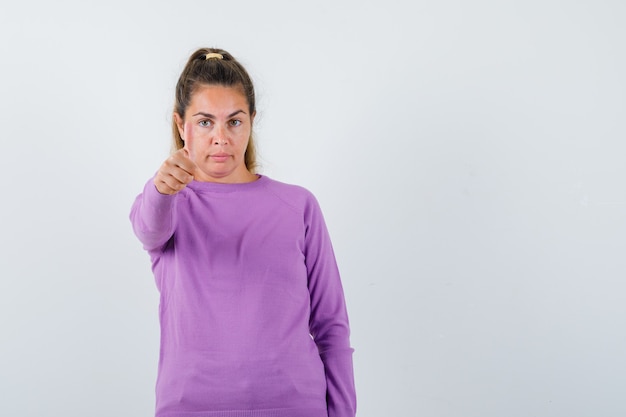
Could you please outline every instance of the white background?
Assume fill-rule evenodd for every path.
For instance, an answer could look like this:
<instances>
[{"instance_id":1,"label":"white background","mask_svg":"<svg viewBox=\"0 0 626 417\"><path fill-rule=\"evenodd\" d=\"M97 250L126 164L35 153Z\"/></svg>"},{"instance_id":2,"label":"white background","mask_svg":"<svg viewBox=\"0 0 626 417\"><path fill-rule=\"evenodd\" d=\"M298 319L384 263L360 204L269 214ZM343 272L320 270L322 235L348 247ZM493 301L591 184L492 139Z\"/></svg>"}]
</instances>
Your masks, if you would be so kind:
<instances>
[{"instance_id":1,"label":"white background","mask_svg":"<svg viewBox=\"0 0 626 417\"><path fill-rule=\"evenodd\" d=\"M2 2L0 9L0 150L0 416L152 416L159 340L156 292L147 255L131 232L128 214L134 198L167 155L174 84L189 54L199 46L225 47L248 68L257 86L259 115L256 127L264 175L305 186L316 194L324 210L342 272L351 321L360 417L404 416L461 417L625 416L626 374L626 3L618 0L338 1L102 1Z\"/></svg>"}]
</instances>

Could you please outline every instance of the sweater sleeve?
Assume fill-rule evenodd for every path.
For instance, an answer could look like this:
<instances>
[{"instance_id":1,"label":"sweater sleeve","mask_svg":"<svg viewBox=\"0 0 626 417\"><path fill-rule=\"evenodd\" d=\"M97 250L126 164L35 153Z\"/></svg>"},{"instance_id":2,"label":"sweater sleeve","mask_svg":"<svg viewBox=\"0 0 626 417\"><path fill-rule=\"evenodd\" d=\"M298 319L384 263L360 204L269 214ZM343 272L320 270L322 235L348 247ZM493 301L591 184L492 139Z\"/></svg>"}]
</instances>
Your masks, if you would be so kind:
<instances>
[{"instance_id":1,"label":"sweater sleeve","mask_svg":"<svg viewBox=\"0 0 626 417\"><path fill-rule=\"evenodd\" d=\"M159 193L151 178L145 186L143 191L136 199L131 209L130 218L134 232L147 251L151 251L164 246L173 235L175 224L174 225L175 195L166 195Z\"/></svg>"},{"instance_id":2,"label":"sweater sleeve","mask_svg":"<svg viewBox=\"0 0 626 417\"><path fill-rule=\"evenodd\" d=\"M308 282L311 301L310 332L315 341L325 368L327 384L327 404L329 417L354 417L356 413L356 401L352 357L353 350L350 346L349 338L350 334L347 310L341 281L329 235L319 205L312 196L307 205L305 212L306 236L305 260L308 273Z\"/></svg>"}]
</instances>

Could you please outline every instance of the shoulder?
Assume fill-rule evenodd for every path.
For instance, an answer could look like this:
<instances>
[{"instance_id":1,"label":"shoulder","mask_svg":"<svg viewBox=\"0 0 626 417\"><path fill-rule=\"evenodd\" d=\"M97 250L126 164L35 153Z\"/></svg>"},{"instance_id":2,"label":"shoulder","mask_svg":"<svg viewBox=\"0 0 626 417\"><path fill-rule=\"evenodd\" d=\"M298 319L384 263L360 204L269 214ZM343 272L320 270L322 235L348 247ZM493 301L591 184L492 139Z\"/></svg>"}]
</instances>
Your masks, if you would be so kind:
<instances>
[{"instance_id":1,"label":"shoulder","mask_svg":"<svg viewBox=\"0 0 626 417\"><path fill-rule=\"evenodd\" d=\"M286 204L291 206L298 211L305 212L311 209L318 209L318 203L316 198L313 193L304 187L299 185L291 184L286 183L271 179L268 177L264 177L265 179L264 183L266 190L282 201Z\"/></svg>"}]
</instances>

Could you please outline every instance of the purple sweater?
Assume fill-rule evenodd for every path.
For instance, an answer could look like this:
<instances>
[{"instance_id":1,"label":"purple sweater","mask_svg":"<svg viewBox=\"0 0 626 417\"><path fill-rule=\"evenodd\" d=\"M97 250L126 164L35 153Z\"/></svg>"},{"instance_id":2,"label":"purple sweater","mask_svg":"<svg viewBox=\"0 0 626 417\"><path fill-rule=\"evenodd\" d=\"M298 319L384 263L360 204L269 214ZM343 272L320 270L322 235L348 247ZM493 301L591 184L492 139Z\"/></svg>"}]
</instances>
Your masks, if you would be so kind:
<instances>
[{"instance_id":1,"label":"purple sweater","mask_svg":"<svg viewBox=\"0 0 626 417\"><path fill-rule=\"evenodd\" d=\"M341 282L328 233L319 206L313 195L301 187L284 184L261 175L254 183L224 184L194 181L178 194L171 196L159 194L151 179L133 205L130 218L135 232L150 255L160 298L161 349L156 390L156 417L354 417L356 405L348 320Z\"/></svg>"}]
</instances>

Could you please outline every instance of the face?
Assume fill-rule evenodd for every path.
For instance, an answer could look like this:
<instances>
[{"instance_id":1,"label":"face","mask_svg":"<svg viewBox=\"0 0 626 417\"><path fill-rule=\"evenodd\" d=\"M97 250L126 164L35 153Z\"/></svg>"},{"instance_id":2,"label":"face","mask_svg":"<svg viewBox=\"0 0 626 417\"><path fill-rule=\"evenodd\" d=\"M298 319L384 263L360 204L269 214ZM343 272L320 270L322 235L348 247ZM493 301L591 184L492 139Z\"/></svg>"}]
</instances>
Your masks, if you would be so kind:
<instances>
[{"instance_id":1,"label":"face","mask_svg":"<svg viewBox=\"0 0 626 417\"><path fill-rule=\"evenodd\" d=\"M200 181L232 183L252 181L257 178L246 169L244 156L252 129L254 114L249 114L248 104L245 96L239 89L217 85L203 85L195 91L186 110L184 119L175 112L174 116L181 136L191 159L199 167L193 178Z\"/></svg>"}]
</instances>

